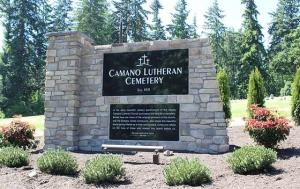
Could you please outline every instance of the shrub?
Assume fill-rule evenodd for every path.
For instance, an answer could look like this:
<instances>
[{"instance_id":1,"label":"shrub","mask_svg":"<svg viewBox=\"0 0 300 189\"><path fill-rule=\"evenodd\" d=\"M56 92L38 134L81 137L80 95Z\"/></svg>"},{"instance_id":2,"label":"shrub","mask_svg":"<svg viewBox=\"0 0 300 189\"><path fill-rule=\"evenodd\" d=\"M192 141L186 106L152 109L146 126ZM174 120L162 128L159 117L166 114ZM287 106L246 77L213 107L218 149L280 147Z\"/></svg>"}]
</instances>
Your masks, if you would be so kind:
<instances>
[{"instance_id":1,"label":"shrub","mask_svg":"<svg viewBox=\"0 0 300 189\"><path fill-rule=\"evenodd\" d=\"M13 102L8 104L8 106L5 110L5 115L8 117L12 117L14 115L20 115L27 116L31 115L31 111L29 106L28 103L27 103L23 101L15 101Z\"/></svg>"},{"instance_id":2,"label":"shrub","mask_svg":"<svg viewBox=\"0 0 300 189\"><path fill-rule=\"evenodd\" d=\"M195 159L187 160L189 159L180 158L176 158L172 160L170 164L165 167L164 172L164 176L167 184L171 186L176 185L183 185L198 186L204 183L205 183L209 182L211 178L210 175L211 173L209 169L205 166L200 163L199 160Z\"/></svg>"},{"instance_id":3,"label":"shrub","mask_svg":"<svg viewBox=\"0 0 300 189\"><path fill-rule=\"evenodd\" d=\"M125 170L123 167L123 163L121 158L116 156L110 155L99 155L97 156L91 160L87 161L84 169L83 170L83 175L87 183L100 184L105 182L112 183L117 181L122 178L125 174Z\"/></svg>"},{"instance_id":4,"label":"shrub","mask_svg":"<svg viewBox=\"0 0 300 189\"><path fill-rule=\"evenodd\" d=\"M248 91L247 98L247 107L250 117L252 116L251 114L250 107L252 104L256 104L260 107L264 107L265 100L264 102L265 94L265 89L263 79L258 69L256 67L256 69L252 71L249 77Z\"/></svg>"},{"instance_id":5,"label":"shrub","mask_svg":"<svg viewBox=\"0 0 300 189\"><path fill-rule=\"evenodd\" d=\"M77 172L78 165L76 159L75 159L67 152L63 150L49 150L45 152L44 152L40 158L38 158L37 163L39 169L43 172L51 174L60 175L75 175Z\"/></svg>"},{"instance_id":6,"label":"shrub","mask_svg":"<svg viewBox=\"0 0 300 189\"><path fill-rule=\"evenodd\" d=\"M3 135L0 131L0 148L4 146L4 142Z\"/></svg>"},{"instance_id":7,"label":"shrub","mask_svg":"<svg viewBox=\"0 0 300 189\"><path fill-rule=\"evenodd\" d=\"M221 96L221 99L223 103L223 109L225 113L225 117L226 119L230 119L231 117L230 100L230 93L229 82L227 74L226 74L225 70L221 70L218 72L217 79L219 84L219 88Z\"/></svg>"},{"instance_id":8,"label":"shrub","mask_svg":"<svg viewBox=\"0 0 300 189\"><path fill-rule=\"evenodd\" d=\"M20 148L16 147L3 147L5 148L0 148L0 165L3 165L9 167L18 167L25 166L29 164L29 155L27 152Z\"/></svg>"},{"instance_id":9,"label":"shrub","mask_svg":"<svg viewBox=\"0 0 300 189\"><path fill-rule=\"evenodd\" d=\"M300 125L300 68L299 68L296 73L294 79L292 87L292 116L295 121L296 125Z\"/></svg>"},{"instance_id":10,"label":"shrub","mask_svg":"<svg viewBox=\"0 0 300 189\"><path fill-rule=\"evenodd\" d=\"M280 92L280 96L290 96L291 94L291 85L292 85L291 81L284 81L284 86L285 87L281 88Z\"/></svg>"},{"instance_id":11,"label":"shrub","mask_svg":"<svg viewBox=\"0 0 300 189\"><path fill-rule=\"evenodd\" d=\"M28 122L22 121L19 119L14 119L8 126L3 128L2 130L3 138L4 141L14 146L22 147L24 148L28 147L32 147L34 144L34 136L33 136L35 129L30 126Z\"/></svg>"},{"instance_id":12,"label":"shrub","mask_svg":"<svg viewBox=\"0 0 300 189\"><path fill-rule=\"evenodd\" d=\"M234 173L244 174L257 172L261 171L266 168L270 167L271 164L275 162L277 158L277 154L274 150L270 149L260 146L245 146L233 152L232 154L227 160Z\"/></svg>"},{"instance_id":13,"label":"shrub","mask_svg":"<svg viewBox=\"0 0 300 189\"><path fill-rule=\"evenodd\" d=\"M2 133L0 131L0 148L3 147L8 146L7 140L6 142L5 140Z\"/></svg>"},{"instance_id":14,"label":"shrub","mask_svg":"<svg viewBox=\"0 0 300 189\"><path fill-rule=\"evenodd\" d=\"M254 139L256 143L263 145L267 147L273 148L275 146L281 141L285 140L286 138L289 134L290 130L289 121L283 117L279 117L272 114L269 110L265 108L259 107L257 105L253 105L251 106L251 110L253 117L253 118L247 121L245 130L249 132L250 137Z\"/></svg>"},{"instance_id":15,"label":"shrub","mask_svg":"<svg viewBox=\"0 0 300 189\"><path fill-rule=\"evenodd\" d=\"M3 111L1 109L0 112L0 119L4 119L5 117L5 115Z\"/></svg>"},{"instance_id":16,"label":"shrub","mask_svg":"<svg viewBox=\"0 0 300 189\"><path fill-rule=\"evenodd\" d=\"M45 100L43 95L44 93L42 91L38 90L36 92L35 90L31 96L31 100L29 106L31 110L31 114L34 115L39 115L44 114L44 100Z\"/></svg>"}]
</instances>

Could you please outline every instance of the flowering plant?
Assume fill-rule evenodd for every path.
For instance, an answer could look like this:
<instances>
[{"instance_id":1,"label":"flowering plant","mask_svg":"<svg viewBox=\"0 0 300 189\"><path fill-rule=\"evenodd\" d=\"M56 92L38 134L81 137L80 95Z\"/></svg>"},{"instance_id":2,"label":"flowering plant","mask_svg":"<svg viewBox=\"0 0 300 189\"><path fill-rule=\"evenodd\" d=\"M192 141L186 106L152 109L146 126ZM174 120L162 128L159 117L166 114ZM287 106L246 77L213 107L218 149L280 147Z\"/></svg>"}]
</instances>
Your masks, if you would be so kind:
<instances>
[{"instance_id":1,"label":"flowering plant","mask_svg":"<svg viewBox=\"0 0 300 189\"><path fill-rule=\"evenodd\" d=\"M7 127L3 127L1 130L2 138L3 141L1 142L15 146L26 148L27 147L32 147L34 143L34 136L33 136L35 129L30 126L27 122L16 119L17 120L13 120Z\"/></svg>"},{"instance_id":2,"label":"flowering plant","mask_svg":"<svg viewBox=\"0 0 300 189\"><path fill-rule=\"evenodd\" d=\"M289 124L289 120L286 119L286 118L275 115L269 110L265 108L261 107L259 107L256 105L252 105L250 108L251 113L252 117L251 119L247 120L245 130L249 132L250 137L254 139L254 141L266 147L274 148L279 142L285 140L286 138L289 134L291 126Z\"/></svg>"}]
</instances>

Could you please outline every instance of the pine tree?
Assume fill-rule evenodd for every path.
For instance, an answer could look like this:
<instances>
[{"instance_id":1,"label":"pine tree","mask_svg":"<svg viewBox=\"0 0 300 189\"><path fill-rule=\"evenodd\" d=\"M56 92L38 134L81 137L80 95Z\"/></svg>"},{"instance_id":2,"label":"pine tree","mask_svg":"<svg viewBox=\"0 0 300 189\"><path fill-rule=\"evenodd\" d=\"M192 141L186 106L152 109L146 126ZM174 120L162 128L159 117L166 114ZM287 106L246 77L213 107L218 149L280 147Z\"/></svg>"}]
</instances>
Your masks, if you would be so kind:
<instances>
[{"instance_id":1,"label":"pine tree","mask_svg":"<svg viewBox=\"0 0 300 189\"><path fill-rule=\"evenodd\" d=\"M223 103L223 109L225 113L225 117L226 119L230 119L231 117L230 99L230 93L229 82L228 77L226 71L222 69L218 73L217 78L219 86L220 93L221 95L221 99Z\"/></svg>"},{"instance_id":2,"label":"pine tree","mask_svg":"<svg viewBox=\"0 0 300 189\"><path fill-rule=\"evenodd\" d=\"M292 89L292 113L291 111L292 116L295 121L297 125L300 125L300 68L299 68L296 73L294 79Z\"/></svg>"},{"instance_id":3,"label":"pine tree","mask_svg":"<svg viewBox=\"0 0 300 189\"><path fill-rule=\"evenodd\" d=\"M153 23L151 27L152 32L151 37L152 40L165 40L166 38L164 26L163 26L160 18L159 17L159 10L163 8L159 0L153 0L153 1L150 7L152 11L153 17L152 23Z\"/></svg>"},{"instance_id":4,"label":"pine tree","mask_svg":"<svg viewBox=\"0 0 300 189\"><path fill-rule=\"evenodd\" d=\"M147 30L149 26L148 25L146 22L147 18L148 20L148 15L150 12L144 9L142 5L146 3L146 0L133 0L131 7L132 17L129 21L129 25L131 26L130 35L130 39L135 42L144 41L148 39L149 39L148 31Z\"/></svg>"},{"instance_id":5,"label":"pine tree","mask_svg":"<svg viewBox=\"0 0 300 189\"><path fill-rule=\"evenodd\" d=\"M172 24L168 25L168 27L167 29L173 39L186 39L190 38L190 30L191 26L187 23L189 12L187 9L187 4L186 0L178 0L175 9L175 13L172 14Z\"/></svg>"},{"instance_id":6,"label":"pine tree","mask_svg":"<svg viewBox=\"0 0 300 189\"><path fill-rule=\"evenodd\" d=\"M290 54L290 52L294 43L293 34L300 22L300 0L280 0L277 5L276 11L272 13L272 21L271 25L269 29L269 33L271 37L270 47L268 51L268 57L270 61L269 72L271 72L274 80L273 85L273 93L279 93L280 89L284 87L284 81L292 81L292 76L295 71L294 61Z\"/></svg>"},{"instance_id":7,"label":"pine tree","mask_svg":"<svg viewBox=\"0 0 300 189\"><path fill-rule=\"evenodd\" d=\"M135 42L148 40L147 39L149 38L147 29L149 27L146 21L150 12L144 9L143 6L146 2L146 0L123 0L119 1L115 1L113 2L116 10L114 11L113 15L113 19L115 30L115 37L118 37L118 41L119 43L131 41Z\"/></svg>"},{"instance_id":8,"label":"pine tree","mask_svg":"<svg viewBox=\"0 0 300 189\"><path fill-rule=\"evenodd\" d=\"M241 96L239 88L240 87L238 81L238 74L236 73L239 73L241 64L241 60L240 60L242 55L240 47L241 45L241 34L240 32L236 32L232 29L227 29L224 34L224 42L223 47L222 47L225 54L224 59L225 65L229 80L229 84L231 93L231 98L236 99L241 99Z\"/></svg>"},{"instance_id":9,"label":"pine tree","mask_svg":"<svg viewBox=\"0 0 300 189\"><path fill-rule=\"evenodd\" d=\"M48 5L46 1L42 0L15 0L17 1L2 0L0 2L1 10L4 20L4 26L6 30L4 49L4 53L2 57L1 74L3 77L3 93L7 100L4 105L2 104L4 110L8 116L17 113L31 114L32 110L30 109L31 97L37 91L41 91L41 95L43 93L45 56L46 46L45 41L46 43L45 33L47 32L46 21Z\"/></svg>"},{"instance_id":10,"label":"pine tree","mask_svg":"<svg viewBox=\"0 0 300 189\"><path fill-rule=\"evenodd\" d=\"M250 106L254 104L258 105L260 107L264 107L265 102L264 97L265 99L265 89L263 79L257 67L250 73L249 80L248 88L247 101L247 106L249 114L250 112Z\"/></svg>"},{"instance_id":11,"label":"pine tree","mask_svg":"<svg viewBox=\"0 0 300 189\"><path fill-rule=\"evenodd\" d=\"M198 38L199 36L197 32L197 27L198 29L197 23L196 16L194 16L193 21L193 23L190 29L190 35L189 33L190 38Z\"/></svg>"},{"instance_id":12,"label":"pine tree","mask_svg":"<svg viewBox=\"0 0 300 189\"><path fill-rule=\"evenodd\" d=\"M204 24L204 29L206 34L208 35L210 44L215 65L219 68L225 68L225 63L226 65L225 59L224 61L225 53L223 48L224 42L224 37L226 29L222 21L224 17L223 12L219 7L218 2L219 1L215 0L212 6L210 7L205 15L206 20Z\"/></svg>"},{"instance_id":13,"label":"pine tree","mask_svg":"<svg viewBox=\"0 0 300 189\"><path fill-rule=\"evenodd\" d=\"M280 0L277 5L277 7L276 11L271 14L272 16L272 22L270 27L268 31L271 37L270 47L269 50L271 54L271 56L274 56L277 52L282 50L280 45L283 41L285 36L290 33L293 29L296 29L300 22L300 0Z\"/></svg>"},{"instance_id":14,"label":"pine tree","mask_svg":"<svg viewBox=\"0 0 300 189\"><path fill-rule=\"evenodd\" d=\"M130 7L131 0L122 0L120 1L113 1L114 6L116 10L113 13L113 21L114 31L113 36L114 34L113 41L115 43L119 43L128 42L129 32L130 28L129 23L130 16L131 14L129 6Z\"/></svg>"},{"instance_id":15,"label":"pine tree","mask_svg":"<svg viewBox=\"0 0 300 189\"><path fill-rule=\"evenodd\" d=\"M52 25L50 28L50 31L56 32L63 31L71 30L71 29L73 22L72 17L71 19L72 5L72 1L70 0L56 0L55 4L54 5L52 17L53 18Z\"/></svg>"},{"instance_id":16,"label":"pine tree","mask_svg":"<svg viewBox=\"0 0 300 189\"><path fill-rule=\"evenodd\" d=\"M261 30L262 28L258 22L257 17L258 13L256 5L254 0L242 0L242 2L246 7L245 11L243 15L244 19L243 26L243 31L241 47L242 51L242 55L241 59L242 65L240 69L239 80L241 84L241 88L242 96L246 96L247 82L249 73L256 67L265 77L266 73L265 72L266 66L264 62L266 54L262 40L263 39L263 35Z\"/></svg>"},{"instance_id":17,"label":"pine tree","mask_svg":"<svg viewBox=\"0 0 300 189\"><path fill-rule=\"evenodd\" d=\"M109 12L107 0L80 0L78 8L76 11L76 17L77 27L76 25L77 30L82 32L86 34L92 38L95 42L95 43L100 45L103 44L108 44L112 42L112 24L111 13Z\"/></svg>"}]
</instances>

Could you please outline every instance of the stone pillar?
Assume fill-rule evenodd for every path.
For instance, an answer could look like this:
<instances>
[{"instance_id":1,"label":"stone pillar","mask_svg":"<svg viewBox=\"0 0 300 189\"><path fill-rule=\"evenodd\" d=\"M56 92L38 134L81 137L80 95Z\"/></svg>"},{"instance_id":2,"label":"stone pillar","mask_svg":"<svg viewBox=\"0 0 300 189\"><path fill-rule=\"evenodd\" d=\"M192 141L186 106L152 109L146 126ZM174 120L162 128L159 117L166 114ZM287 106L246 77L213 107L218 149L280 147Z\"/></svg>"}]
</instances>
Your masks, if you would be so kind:
<instances>
[{"instance_id":1,"label":"stone pillar","mask_svg":"<svg viewBox=\"0 0 300 189\"><path fill-rule=\"evenodd\" d=\"M79 119L78 110L80 106L79 96L80 88L79 80L81 75L80 67L82 54L84 54L84 49L88 49L92 42L89 38L79 32L69 31L70 32L48 33L48 44L47 57L46 72L45 95L45 148L62 148L70 150L74 150L78 149L78 139Z\"/></svg>"}]
</instances>

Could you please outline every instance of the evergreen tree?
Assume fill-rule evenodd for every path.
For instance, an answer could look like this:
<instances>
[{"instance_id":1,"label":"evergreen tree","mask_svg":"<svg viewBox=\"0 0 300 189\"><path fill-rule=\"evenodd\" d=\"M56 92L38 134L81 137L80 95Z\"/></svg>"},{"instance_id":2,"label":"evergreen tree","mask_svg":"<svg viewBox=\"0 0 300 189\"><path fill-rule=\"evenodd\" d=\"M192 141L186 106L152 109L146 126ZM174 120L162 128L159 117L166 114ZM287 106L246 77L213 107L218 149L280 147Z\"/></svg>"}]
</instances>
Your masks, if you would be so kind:
<instances>
[{"instance_id":1,"label":"evergreen tree","mask_svg":"<svg viewBox=\"0 0 300 189\"><path fill-rule=\"evenodd\" d=\"M123 0L119 1L113 1L114 6L116 10L113 13L113 21L114 31L113 36L114 34L113 41L115 43L119 43L128 42L129 32L130 28L129 23L130 15L131 17L130 6L131 0Z\"/></svg>"},{"instance_id":2,"label":"evergreen tree","mask_svg":"<svg viewBox=\"0 0 300 189\"><path fill-rule=\"evenodd\" d=\"M40 94L43 94L44 73L46 43L45 33L47 32L47 27L46 19L49 7L46 1L42 0L15 0L17 1L2 0L0 2L2 18L4 19L4 26L6 30L5 38L4 51L2 58L2 62L0 70L3 78L3 94L7 100L2 106L5 112L10 116L13 114L21 113L29 115L33 112L30 108L31 100L31 96L37 92L35 91L41 91Z\"/></svg>"},{"instance_id":3,"label":"evergreen tree","mask_svg":"<svg viewBox=\"0 0 300 189\"><path fill-rule=\"evenodd\" d=\"M125 42L131 41L135 42L147 40L149 38L147 28L148 28L148 24L146 22L149 12L143 8L143 6L146 2L146 0L122 0L120 1L115 1L113 2L116 10L113 14L113 20L115 29L115 35L120 43Z\"/></svg>"},{"instance_id":4,"label":"evergreen tree","mask_svg":"<svg viewBox=\"0 0 300 189\"><path fill-rule=\"evenodd\" d=\"M285 36L288 34L299 25L300 19L299 14L300 16L300 0L279 0L276 11L271 14L272 16L272 22L270 27L268 31L271 37L270 47L269 50L272 58L277 52L278 52L282 50L282 48L280 44L283 42Z\"/></svg>"},{"instance_id":5,"label":"evergreen tree","mask_svg":"<svg viewBox=\"0 0 300 189\"><path fill-rule=\"evenodd\" d=\"M261 30L262 28L258 22L257 17L258 13L256 5L254 0L242 0L242 2L246 7L245 11L243 15L244 18L243 27L242 43L241 44L242 54L241 61L242 63L239 74L239 81L241 84L240 92L243 98L246 94L248 76L251 70L255 69L256 66L265 77L266 75L265 71L266 67L264 62L266 53L263 45L262 38L263 40L263 35Z\"/></svg>"},{"instance_id":6,"label":"evergreen tree","mask_svg":"<svg viewBox=\"0 0 300 189\"><path fill-rule=\"evenodd\" d=\"M196 17L195 15L193 19L193 24L190 29L190 38L198 38L199 36L197 32L197 27L198 29Z\"/></svg>"},{"instance_id":7,"label":"evergreen tree","mask_svg":"<svg viewBox=\"0 0 300 189\"><path fill-rule=\"evenodd\" d=\"M280 45L281 50L276 53L277 54L272 57L272 63L271 70L275 73L277 77L280 81L280 87L283 87L284 83L284 80L292 81L292 76L295 71L300 65L300 59L299 55L300 51L300 26L299 24L298 28L291 30L289 34L285 36L281 44Z\"/></svg>"},{"instance_id":8,"label":"evergreen tree","mask_svg":"<svg viewBox=\"0 0 300 189\"><path fill-rule=\"evenodd\" d=\"M132 18L129 21L129 25L131 26L130 35L130 39L135 42L144 41L148 39L149 39L148 31L147 30L149 26L148 25L146 22L147 18L148 20L148 15L150 12L145 10L142 5L146 3L146 0L133 0L132 4L131 5Z\"/></svg>"},{"instance_id":9,"label":"evergreen tree","mask_svg":"<svg viewBox=\"0 0 300 189\"><path fill-rule=\"evenodd\" d=\"M217 78L219 86L220 93L221 95L221 99L223 103L223 109L225 113L225 117L226 119L230 119L231 117L230 99L230 93L229 82L228 77L225 70L224 71L223 69L218 72Z\"/></svg>"},{"instance_id":10,"label":"evergreen tree","mask_svg":"<svg viewBox=\"0 0 300 189\"><path fill-rule=\"evenodd\" d=\"M265 99L264 101L265 95L265 89L263 79L257 67L256 69L252 71L249 77L248 91L247 98L247 106L249 114L252 111L249 111L250 106L254 104L258 105L260 107L264 107Z\"/></svg>"},{"instance_id":11,"label":"evergreen tree","mask_svg":"<svg viewBox=\"0 0 300 189\"><path fill-rule=\"evenodd\" d=\"M294 79L292 89L292 113L291 111L292 116L295 121L297 125L300 125L300 68L299 68L296 73Z\"/></svg>"},{"instance_id":12,"label":"evergreen tree","mask_svg":"<svg viewBox=\"0 0 300 189\"><path fill-rule=\"evenodd\" d=\"M241 35L243 35L239 32L235 32L233 29L229 29L225 31L224 38L223 50L225 54L224 59L225 64L225 68L226 68L229 80L229 84L231 93L230 93L232 98L235 99L241 99L241 96L239 92L238 73L240 69L241 63L241 57L242 55L240 45L241 47Z\"/></svg>"},{"instance_id":13,"label":"evergreen tree","mask_svg":"<svg viewBox=\"0 0 300 189\"><path fill-rule=\"evenodd\" d=\"M161 19L159 17L159 10L163 8L159 0L153 0L153 2L150 7L152 11L153 17L151 29L152 30L151 39L156 40L165 40L166 38L164 27L162 24Z\"/></svg>"},{"instance_id":14,"label":"evergreen tree","mask_svg":"<svg viewBox=\"0 0 300 189\"><path fill-rule=\"evenodd\" d=\"M290 50L292 49L293 39L293 34L292 34L299 25L300 21L300 0L280 0L277 5L276 11L272 13L272 21L271 25L269 29L269 33L271 37L270 47L268 52L268 56L270 61L270 66L269 70L272 74L274 82L273 83L273 93L278 94L280 89L284 86L284 81L286 80L292 81L292 76L295 70L293 59L290 55Z\"/></svg>"},{"instance_id":15,"label":"evergreen tree","mask_svg":"<svg viewBox=\"0 0 300 189\"><path fill-rule=\"evenodd\" d=\"M172 24L168 25L168 27L167 29L173 39L186 39L190 38L190 30L191 26L187 23L189 12L187 9L187 4L186 0L178 0L175 9L175 13L172 14Z\"/></svg>"},{"instance_id":16,"label":"evergreen tree","mask_svg":"<svg viewBox=\"0 0 300 189\"><path fill-rule=\"evenodd\" d=\"M223 17L224 18L223 12L219 7L218 2L219 1L215 0L212 6L210 7L205 15L206 20L204 24L204 29L206 34L208 35L214 61L214 62L217 67L217 69L221 68L225 68L226 63L224 57L225 59L225 53L223 49L224 40L224 36L226 28L222 22Z\"/></svg>"},{"instance_id":17,"label":"evergreen tree","mask_svg":"<svg viewBox=\"0 0 300 189\"><path fill-rule=\"evenodd\" d=\"M100 45L103 44L108 44L112 42L112 24L111 13L109 12L107 0L80 0L78 8L76 12L76 17L77 27L76 25L77 30L82 32L86 34L92 38L95 42L95 43Z\"/></svg>"},{"instance_id":18,"label":"evergreen tree","mask_svg":"<svg viewBox=\"0 0 300 189\"><path fill-rule=\"evenodd\" d=\"M52 25L49 30L54 32L71 30L72 24L71 11L72 13L72 1L70 0L56 0L55 4L54 5L52 19L53 17Z\"/></svg>"}]
</instances>

